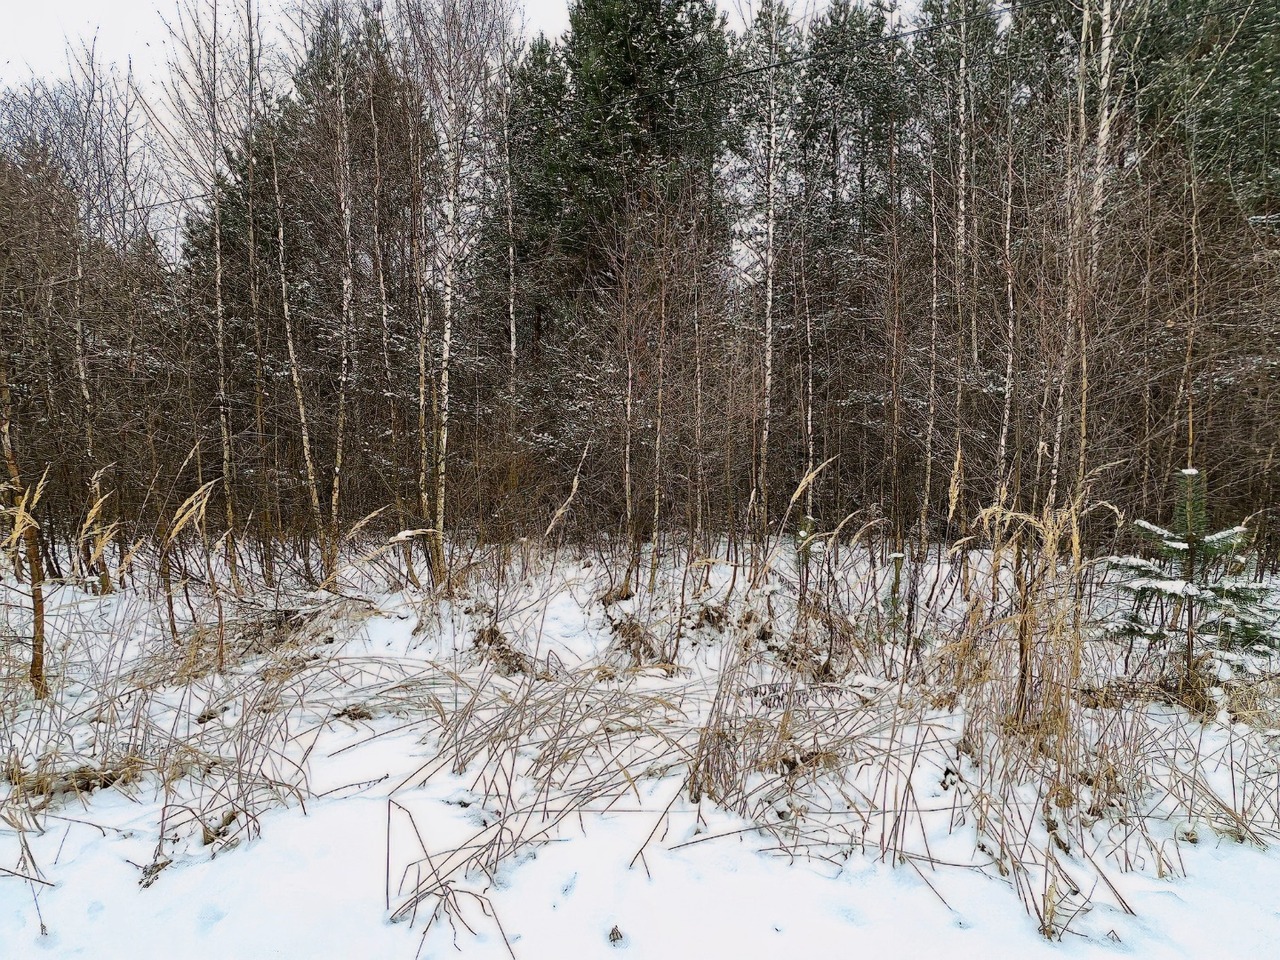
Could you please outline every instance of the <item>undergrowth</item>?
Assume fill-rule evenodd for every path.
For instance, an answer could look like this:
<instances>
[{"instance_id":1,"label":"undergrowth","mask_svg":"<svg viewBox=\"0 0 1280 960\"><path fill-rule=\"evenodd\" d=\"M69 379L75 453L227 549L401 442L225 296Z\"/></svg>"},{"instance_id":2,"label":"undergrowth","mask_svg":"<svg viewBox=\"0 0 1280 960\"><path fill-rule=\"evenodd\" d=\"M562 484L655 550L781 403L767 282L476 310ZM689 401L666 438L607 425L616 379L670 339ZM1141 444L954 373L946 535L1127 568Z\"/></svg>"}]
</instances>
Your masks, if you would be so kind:
<instances>
[{"instance_id":1,"label":"undergrowth","mask_svg":"<svg viewBox=\"0 0 1280 960\"><path fill-rule=\"evenodd\" d=\"M412 731L426 759L407 775L352 786L386 795L386 910L392 919L465 930L477 914L497 921L485 891L539 844L590 828L594 819L624 809L653 819L653 829L628 866L642 868L650 844L713 842L698 826L709 809L727 811L788 858L842 863L853 855L880 858L926 877L938 870L976 871L1006 886L1045 937L1062 938L1100 900L1131 913L1117 878L1127 871L1180 875L1185 848L1211 837L1264 846L1280 837L1280 672L1261 654L1221 678L1206 666L1197 683L1172 684L1169 651L1140 649L1104 628L1124 610L1103 569L1080 556L1076 509L1035 517L989 511L981 540L951 549L892 552L865 527L852 544L814 535L799 550L764 549L729 560L667 549L639 590L619 591L617 580L632 558L600 549L476 548L442 592L412 590L399 552L365 547L319 590L303 582L236 594L207 559L185 563L182 582L167 585L138 562L127 588L99 597L88 584L50 584L49 699L33 700L22 673L24 620L22 585L6 580L0 684L0 821L18 856L6 869L38 892L58 868L35 861L23 839L75 805L91 820L94 794L107 789L159 800L153 859L138 866L141 886L160 883L169 864L216 854L260 835L267 811L319 799L310 782L318 737L342 724L370 743L388 731ZM465 833L440 839L426 829L435 785L448 784L473 817ZM414 643L392 654L359 644L371 621L412 615ZM548 622L573 614L592 652L575 654L554 641ZM694 836L676 840L669 827L692 817Z\"/></svg>"}]
</instances>

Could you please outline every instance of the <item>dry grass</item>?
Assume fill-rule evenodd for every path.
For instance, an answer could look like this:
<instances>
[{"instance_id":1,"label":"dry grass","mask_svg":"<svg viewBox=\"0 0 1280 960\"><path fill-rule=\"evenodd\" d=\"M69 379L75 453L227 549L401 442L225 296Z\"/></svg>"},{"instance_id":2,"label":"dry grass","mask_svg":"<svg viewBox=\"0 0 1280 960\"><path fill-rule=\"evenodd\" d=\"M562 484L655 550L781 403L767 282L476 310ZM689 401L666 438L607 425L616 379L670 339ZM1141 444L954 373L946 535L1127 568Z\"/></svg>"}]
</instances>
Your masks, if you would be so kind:
<instances>
[{"instance_id":1,"label":"dry grass","mask_svg":"<svg viewBox=\"0 0 1280 960\"><path fill-rule=\"evenodd\" d=\"M671 809L714 805L744 818L789 857L839 860L856 852L915 870L955 868L983 874L1010 888L1046 937L1062 937L1097 899L1128 909L1114 876L1138 868L1169 876L1183 871L1180 846L1213 835L1264 845L1280 835L1280 784L1273 735L1280 726L1280 684L1273 673L1170 690L1158 656L1126 673L1123 653L1092 626L1088 604L1090 568L1078 552L1078 509L1032 518L993 511L985 516L988 551L876 562L876 544L798 569L775 548L723 569L713 588L704 564L693 574L674 563L632 598L610 593L610 563L621 569L630 557L477 555L443 595L425 601L418 635L465 637L462 656L424 661L334 653L377 612L366 597L402 577L385 552L367 551L331 586L330 600L252 601L191 577L156 593L179 598L181 628L175 644L166 609L141 591L57 611L55 695L37 709L14 683L0 685L0 736L8 785L0 814L13 829L33 829L51 809L103 789L156 790L165 798L158 836L189 835L215 851L258 835L265 810L308 799L307 740L325 723L367 728L388 717L417 736L433 758L388 794L387 908L392 918L465 926L472 910L490 911L482 889L527 850L609 811L636 810L661 824ZM568 666L538 651L547 610L568 591L602 638L597 658ZM460 782L480 814L468 835L441 841L424 828L430 800L421 787ZM160 842L139 882L155 884L171 858ZM938 856L932 844L960 836L967 853ZM177 569L211 567L169 556Z\"/></svg>"}]
</instances>

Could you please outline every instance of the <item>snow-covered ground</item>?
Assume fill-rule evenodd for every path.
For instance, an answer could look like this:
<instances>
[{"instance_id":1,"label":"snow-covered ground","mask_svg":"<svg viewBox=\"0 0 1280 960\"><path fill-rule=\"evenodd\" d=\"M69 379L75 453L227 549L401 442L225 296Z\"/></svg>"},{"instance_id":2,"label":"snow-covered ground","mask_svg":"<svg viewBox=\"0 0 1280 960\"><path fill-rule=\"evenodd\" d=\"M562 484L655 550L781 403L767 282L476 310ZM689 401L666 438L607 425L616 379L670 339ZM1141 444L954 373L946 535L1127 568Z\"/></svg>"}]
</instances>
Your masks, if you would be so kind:
<instances>
[{"instance_id":1,"label":"snow-covered ground","mask_svg":"<svg viewBox=\"0 0 1280 960\"><path fill-rule=\"evenodd\" d=\"M567 554L479 566L446 601L392 588L381 567L360 568L338 590L232 596L193 584L175 592L176 643L162 593L153 584L99 597L65 584L50 596L53 698L36 706L21 682L24 646L1 641L3 782L0 786L0 957L128 958L597 957L620 950L636 957L1265 957L1279 939L1280 756L1266 723L1192 718L1182 707L1148 697L1071 706L1072 728L1007 730L1003 680L950 676L947 630L962 618L941 568L921 591L923 653L889 643L898 607L883 602L893 565L833 568L819 603L798 603L795 575L753 577L724 563L663 565L651 594L616 600L602 559ZM9 581L5 608L14 637L24 632L21 586ZM1251 702L1258 717L1271 709L1263 690Z\"/></svg>"}]
</instances>

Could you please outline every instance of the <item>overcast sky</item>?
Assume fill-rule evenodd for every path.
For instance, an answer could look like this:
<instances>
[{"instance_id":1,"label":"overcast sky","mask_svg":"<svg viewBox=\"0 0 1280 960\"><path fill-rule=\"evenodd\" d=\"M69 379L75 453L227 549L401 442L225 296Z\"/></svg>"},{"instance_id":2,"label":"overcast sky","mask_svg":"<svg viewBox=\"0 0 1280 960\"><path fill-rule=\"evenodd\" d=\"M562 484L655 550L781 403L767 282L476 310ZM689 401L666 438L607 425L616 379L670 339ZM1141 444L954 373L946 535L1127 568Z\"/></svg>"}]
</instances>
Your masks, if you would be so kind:
<instances>
[{"instance_id":1,"label":"overcast sky","mask_svg":"<svg viewBox=\"0 0 1280 960\"><path fill-rule=\"evenodd\" d=\"M173 19L179 0L4 0L5 11L0 26L0 86L36 75L49 76L64 72L66 37L74 44L94 42L96 36L97 51L103 60L123 65L132 60L138 73L147 77L165 62L166 18ZM523 0L524 16L531 33L541 30L555 36L568 27L567 0ZM272 9L287 5L286 0L258 0L265 18ZM242 3L230 0L224 5L241 9Z\"/></svg>"},{"instance_id":2,"label":"overcast sky","mask_svg":"<svg viewBox=\"0 0 1280 960\"><path fill-rule=\"evenodd\" d=\"M0 0L4 10L0 23L0 87L36 76L52 77L65 73L67 41L77 47L95 42L100 61L124 66L132 61L136 75L150 80L166 64L167 20L174 21L181 0ZM540 31L556 37L568 27L568 0L517 0L529 35ZM728 14L731 23L739 22L754 9L756 0L717 0L720 9ZM268 30L273 11L293 6L297 0L255 0ZM790 0L793 11L823 10L827 0ZM243 14L243 0L222 0L229 15ZM903 10L913 9L919 0L898 0ZM194 0L201 5L209 0Z\"/></svg>"}]
</instances>

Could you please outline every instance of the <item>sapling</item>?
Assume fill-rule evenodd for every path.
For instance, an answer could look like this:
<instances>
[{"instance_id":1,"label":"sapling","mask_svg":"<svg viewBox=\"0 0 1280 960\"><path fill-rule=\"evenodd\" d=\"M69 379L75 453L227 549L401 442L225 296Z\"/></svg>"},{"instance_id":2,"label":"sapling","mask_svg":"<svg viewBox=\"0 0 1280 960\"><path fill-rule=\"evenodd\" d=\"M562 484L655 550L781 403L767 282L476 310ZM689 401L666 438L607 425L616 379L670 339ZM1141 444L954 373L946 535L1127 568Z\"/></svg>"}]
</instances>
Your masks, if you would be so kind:
<instances>
[{"instance_id":1,"label":"sapling","mask_svg":"<svg viewBox=\"0 0 1280 960\"><path fill-rule=\"evenodd\" d=\"M1110 557L1107 564L1121 576L1118 586L1134 602L1122 620L1110 627L1112 633L1152 643L1171 640L1179 632L1184 638L1184 675L1189 679L1194 672L1197 642L1219 648L1249 643L1275 645L1278 638L1274 614L1269 615L1264 602L1269 590L1255 579L1250 553L1252 534L1244 523L1208 533L1205 477L1192 467L1179 472L1177 504L1169 529L1140 519L1132 525L1142 538L1155 544L1153 559L1130 555Z\"/></svg>"}]
</instances>

